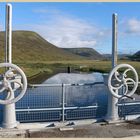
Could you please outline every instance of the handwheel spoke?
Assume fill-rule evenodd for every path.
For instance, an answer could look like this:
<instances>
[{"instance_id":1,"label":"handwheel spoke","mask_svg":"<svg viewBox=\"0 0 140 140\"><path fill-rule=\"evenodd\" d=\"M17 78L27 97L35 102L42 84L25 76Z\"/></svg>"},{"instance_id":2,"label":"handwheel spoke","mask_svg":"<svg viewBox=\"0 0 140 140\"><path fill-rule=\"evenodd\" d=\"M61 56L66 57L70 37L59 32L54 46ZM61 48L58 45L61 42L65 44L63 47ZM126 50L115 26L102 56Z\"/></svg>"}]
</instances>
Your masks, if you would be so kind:
<instances>
[{"instance_id":1,"label":"handwheel spoke","mask_svg":"<svg viewBox=\"0 0 140 140\"><path fill-rule=\"evenodd\" d=\"M124 87L125 85L125 93L124 91L123 95L127 95L128 93L128 86L125 82Z\"/></svg>"},{"instance_id":2,"label":"handwheel spoke","mask_svg":"<svg viewBox=\"0 0 140 140\"><path fill-rule=\"evenodd\" d=\"M16 84L20 85L20 86L23 90L23 84L20 82L16 80L9 80L10 83L18 83Z\"/></svg>"},{"instance_id":3,"label":"handwheel spoke","mask_svg":"<svg viewBox=\"0 0 140 140\"><path fill-rule=\"evenodd\" d=\"M128 85L131 84L135 85L136 82L131 78L126 78L125 80ZM129 81L131 82L128 82Z\"/></svg>"},{"instance_id":4,"label":"handwheel spoke","mask_svg":"<svg viewBox=\"0 0 140 140\"><path fill-rule=\"evenodd\" d=\"M16 76L16 79L21 79L17 77L19 76L21 76L17 73L12 72L16 70L14 69L10 69L5 73L5 77L11 78L14 77L15 78ZM10 76L11 71L12 73Z\"/></svg>"},{"instance_id":5,"label":"handwheel spoke","mask_svg":"<svg viewBox=\"0 0 140 140\"><path fill-rule=\"evenodd\" d=\"M123 84L121 84L121 85L117 87L111 86L111 88L115 90L120 90L118 89L122 88Z\"/></svg>"},{"instance_id":6,"label":"handwheel spoke","mask_svg":"<svg viewBox=\"0 0 140 140\"><path fill-rule=\"evenodd\" d=\"M8 86L9 92L8 90L6 99L9 100L13 98L14 98L14 94L13 90L11 86Z\"/></svg>"},{"instance_id":7,"label":"handwheel spoke","mask_svg":"<svg viewBox=\"0 0 140 140\"><path fill-rule=\"evenodd\" d=\"M131 71L131 69L130 68L126 69L123 73L123 79L128 76L127 75L126 73L129 71Z\"/></svg>"},{"instance_id":8,"label":"handwheel spoke","mask_svg":"<svg viewBox=\"0 0 140 140\"><path fill-rule=\"evenodd\" d=\"M10 75L8 74L14 71L14 69L9 69L9 70L5 72L5 76L8 77L10 77L7 75Z\"/></svg>"},{"instance_id":9,"label":"handwheel spoke","mask_svg":"<svg viewBox=\"0 0 140 140\"><path fill-rule=\"evenodd\" d=\"M121 82L122 80L118 78L119 72L117 70L114 74L115 78L118 82Z\"/></svg>"},{"instance_id":10,"label":"handwheel spoke","mask_svg":"<svg viewBox=\"0 0 140 140\"><path fill-rule=\"evenodd\" d=\"M0 89L0 93L4 91L5 89L5 87L2 87L2 89Z\"/></svg>"}]
</instances>

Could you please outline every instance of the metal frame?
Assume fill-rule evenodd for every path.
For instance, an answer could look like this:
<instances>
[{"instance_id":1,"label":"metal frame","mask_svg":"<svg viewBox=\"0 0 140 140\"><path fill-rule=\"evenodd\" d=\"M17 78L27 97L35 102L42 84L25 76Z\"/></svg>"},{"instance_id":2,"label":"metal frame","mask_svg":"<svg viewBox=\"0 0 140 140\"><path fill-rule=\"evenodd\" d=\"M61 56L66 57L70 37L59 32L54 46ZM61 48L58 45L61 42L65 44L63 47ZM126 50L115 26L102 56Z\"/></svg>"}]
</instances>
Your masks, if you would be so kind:
<instances>
[{"instance_id":1,"label":"metal frame","mask_svg":"<svg viewBox=\"0 0 140 140\"><path fill-rule=\"evenodd\" d=\"M5 27L6 25L5 30L5 63L12 63L12 6L11 4L7 4L6 7L6 20L5 22L6 24ZM15 107L15 103L10 104L4 105L3 114L3 124L2 122L3 128L12 128L16 127L18 123L17 124L16 118ZM14 98L14 95L11 97ZM6 68L5 70L7 70Z\"/></svg>"},{"instance_id":2,"label":"metal frame","mask_svg":"<svg viewBox=\"0 0 140 140\"><path fill-rule=\"evenodd\" d=\"M112 15L112 70L117 64L117 36L118 32L117 30L118 26L117 28L118 22L118 18L116 13ZM108 105L108 109L107 114L105 120L106 118L106 121L110 122L119 120L118 111L118 106L115 105L118 103L118 99L116 98L110 93L108 96L108 102L109 100ZM108 80L107 80L105 81L108 82ZM108 79L108 75L107 78ZM108 84L106 83L106 85Z\"/></svg>"},{"instance_id":3,"label":"metal frame","mask_svg":"<svg viewBox=\"0 0 140 140\"><path fill-rule=\"evenodd\" d=\"M73 110L73 109L88 109L88 108L97 108L98 107L98 105L95 105L95 106L86 106L86 107L64 107L64 105L65 103L64 103L62 108L39 108L39 109L30 109L29 107L28 109L16 109L16 112L19 112L20 111L20 112L24 112L24 111L50 111L50 110ZM63 117L65 114L63 113ZM64 118L63 121L64 121ZM63 111L64 112L64 111Z\"/></svg>"},{"instance_id":4,"label":"metal frame","mask_svg":"<svg viewBox=\"0 0 140 140\"><path fill-rule=\"evenodd\" d=\"M86 109L84 110L88 109L92 109L96 110L98 107L98 105L97 104L89 106L84 106L78 107L80 106L76 107L78 106L66 106L65 98L66 94L65 92L66 92L65 88L67 87L80 86L86 86L91 85L89 86L93 85L91 86L102 84L104 84L104 82L94 82L96 83L84 84L35 84L31 85L30 83L29 87L32 89L39 87L51 87L53 90L53 87L61 87L62 89L61 88L62 94L61 92L62 97L61 100L61 104L60 102L61 106L59 107L48 107L48 108L46 107L42 108L44 107L40 108L16 108L16 112L28 112L43 111L41 112L46 111L61 111L61 114L62 120L60 121L65 122L66 120L66 111L69 110L78 110L82 109L80 110Z\"/></svg>"},{"instance_id":5,"label":"metal frame","mask_svg":"<svg viewBox=\"0 0 140 140\"><path fill-rule=\"evenodd\" d=\"M61 121L64 122L68 120L73 120L77 118L78 119L82 119L82 117L74 116L73 118L69 117L67 113L70 111L72 113L76 114L81 111L85 110L85 112L89 110L89 113L92 114L91 112L94 111L92 118L98 118L96 111L97 109L102 108L102 107L95 103L94 105L88 106L67 106L67 101L65 100L68 94L65 93L67 92L65 88L66 87L72 86L70 87L76 86L77 88L77 85L73 84L44 84L38 85L33 85L33 87L32 88L30 84L30 88L33 89L36 87L39 87L44 89L44 87L49 88L50 86L52 90L54 86L55 87L61 87L60 91L62 91L60 97L61 95L60 107L45 107L33 108L29 106L25 108L18 108L16 109L16 113L20 114L21 112L21 115L23 111L24 116L23 114L23 118L26 113L27 113L28 116L28 113L31 114L34 112L37 113L49 112L49 111L53 112L54 111L60 111L60 117L58 118L60 122ZM127 106L132 106L132 108L135 108L135 105L140 105L140 101L131 102L125 101L121 103L116 102L118 103L114 106L116 106L120 109L118 109L119 114L118 115L120 119L122 119L122 114L123 116L124 117L128 115L129 115L126 109L125 108L129 107ZM93 83L87 85L96 85L100 84L97 82L98 83ZM83 119L89 118L91 117L87 115L86 117L86 114L84 118L83 116ZM84 86L88 84L81 84L79 85ZM135 111L131 113L134 115ZM49 121L53 120L53 118L51 120L47 120L45 121ZM101 84L105 84L102 82L99 83ZM26 122L29 122L29 120L26 120ZM37 121L41 121L41 117L40 120ZM48 91L51 92L51 90ZM139 110L138 113L140 113ZM42 122L44 120L43 118ZM32 119L31 122L33 121ZM29 92L28 94L30 94ZM104 117L103 115L102 117ZM123 111L125 112L122 112Z\"/></svg>"}]
</instances>

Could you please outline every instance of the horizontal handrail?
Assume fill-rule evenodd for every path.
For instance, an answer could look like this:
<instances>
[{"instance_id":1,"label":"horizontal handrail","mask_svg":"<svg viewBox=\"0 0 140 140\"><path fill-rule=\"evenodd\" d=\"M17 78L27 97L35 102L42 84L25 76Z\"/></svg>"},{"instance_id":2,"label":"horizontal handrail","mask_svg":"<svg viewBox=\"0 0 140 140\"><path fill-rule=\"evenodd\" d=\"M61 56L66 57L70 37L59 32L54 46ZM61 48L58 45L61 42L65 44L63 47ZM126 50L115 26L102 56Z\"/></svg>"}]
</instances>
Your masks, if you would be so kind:
<instances>
[{"instance_id":1,"label":"horizontal handrail","mask_svg":"<svg viewBox=\"0 0 140 140\"><path fill-rule=\"evenodd\" d=\"M62 86L80 86L93 85L104 84L104 82L95 82L93 83L83 83L77 84L79 83L65 84L61 83L63 84L28 84L29 86L34 87L52 87L56 86L56 87L64 85ZM133 84L133 82L128 82L128 84ZM140 84L140 82L137 83Z\"/></svg>"},{"instance_id":2,"label":"horizontal handrail","mask_svg":"<svg viewBox=\"0 0 140 140\"><path fill-rule=\"evenodd\" d=\"M129 105L140 105L140 101L136 101L138 102L131 102L121 103L117 104L118 106Z\"/></svg>"},{"instance_id":3,"label":"horizontal handrail","mask_svg":"<svg viewBox=\"0 0 140 140\"><path fill-rule=\"evenodd\" d=\"M74 84L76 83L70 84L29 84L29 86L34 87L52 87L56 86L56 87L64 85L62 86L80 86L93 85L104 84L104 82L95 82L93 83L88 83Z\"/></svg>"},{"instance_id":4,"label":"horizontal handrail","mask_svg":"<svg viewBox=\"0 0 140 140\"><path fill-rule=\"evenodd\" d=\"M51 111L58 110L62 110L62 107L58 108L40 108L34 109L30 108L22 109L16 109L17 112L32 111ZM85 109L92 108L96 108L99 106L95 105L94 106L90 106L80 107L66 107L64 108L68 110L79 109Z\"/></svg>"}]
</instances>

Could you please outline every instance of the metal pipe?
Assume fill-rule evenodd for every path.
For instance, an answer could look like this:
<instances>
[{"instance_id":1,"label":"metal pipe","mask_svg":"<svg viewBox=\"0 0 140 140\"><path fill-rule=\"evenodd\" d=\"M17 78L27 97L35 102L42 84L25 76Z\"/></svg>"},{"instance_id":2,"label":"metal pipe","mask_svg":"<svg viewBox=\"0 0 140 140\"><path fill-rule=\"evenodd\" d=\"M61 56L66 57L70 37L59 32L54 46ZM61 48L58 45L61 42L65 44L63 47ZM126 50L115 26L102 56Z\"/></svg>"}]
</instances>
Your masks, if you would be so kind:
<instances>
[{"instance_id":1,"label":"metal pipe","mask_svg":"<svg viewBox=\"0 0 140 140\"><path fill-rule=\"evenodd\" d=\"M65 84L62 84L62 122L66 121L65 120Z\"/></svg>"},{"instance_id":2,"label":"metal pipe","mask_svg":"<svg viewBox=\"0 0 140 140\"><path fill-rule=\"evenodd\" d=\"M29 86L34 87L51 87L58 86L58 87L63 85L61 84L29 84ZM79 84L65 84L65 86L82 86L91 85L95 85L104 84L104 82L96 82L92 83L85 83L81 84L83 83Z\"/></svg>"},{"instance_id":3,"label":"metal pipe","mask_svg":"<svg viewBox=\"0 0 140 140\"><path fill-rule=\"evenodd\" d=\"M130 106L133 105L140 105L140 104L139 100L138 102L131 102L121 103L117 104L117 106L130 105Z\"/></svg>"},{"instance_id":4,"label":"metal pipe","mask_svg":"<svg viewBox=\"0 0 140 140\"><path fill-rule=\"evenodd\" d=\"M112 70L117 64L117 28L118 20L117 15L116 13L112 15ZM110 122L112 121L116 121L119 120L118 110L118 106L115 105L118 103L118 99L116 98L110 93L109 95L108 93L108 109L107 113L106 120ZM117 90L116 92L118 92Z\"/></svg>"},{"instance_id":5,"label":"metal pipe","mask_svg":"<svg viewBox=\"0 0 140 140\"><path fill-rule=\"evenodd\" d=\"M118 26L117 28L118 22L117 14L115 12L112 16L112 70L117 64L117 36L118 32L117 30Z\"/></svg>"},{"instance_id":6,"label":"metal pipe","mask_svg":"<svg viewBox=\"0 0 140 140\"><path fill-rule=\"evenodd\" d=\"M6 7L6 19L5 24L6 22L5 37L5 62L8 63L12 63L12 6L11 4L7 4ZM12 128L17 127L17 123L18 124L16 120L15 105L15 103L10 104L4 105L3 110L3 123L2 121L3 128ZM11 97L11 99L14 98L14 92ZM7 70L6 68L5 70Z\"/></svg>"},{"instance_id":7,"label":"metal pipe","mask_svg":"<svg viewBox=\"0 0 140 140\"><path fill-rule=\"evenodd\" d=\"M12 5L11 4L7 4L6 7L6 23L5 38L5 62L8 63L6 62L11 63L12 63Z\"/></svg>"}]
</instances>

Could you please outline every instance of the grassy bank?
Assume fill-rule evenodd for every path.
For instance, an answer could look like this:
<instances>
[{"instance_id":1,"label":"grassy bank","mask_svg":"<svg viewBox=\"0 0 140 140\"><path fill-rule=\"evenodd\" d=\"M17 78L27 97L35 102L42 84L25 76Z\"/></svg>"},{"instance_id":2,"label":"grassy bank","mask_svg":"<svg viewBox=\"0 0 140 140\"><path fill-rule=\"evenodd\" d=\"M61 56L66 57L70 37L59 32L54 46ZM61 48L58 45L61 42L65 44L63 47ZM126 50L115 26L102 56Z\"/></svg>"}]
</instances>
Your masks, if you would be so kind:
<instances>
[{"instance_id":1,"label":"grassy bank","mask_svg":"<svg viewBox=\"0 0 140 140\"><path fill-rule=\"evenodd\" d=\"M38 82L36 83L40 82L39 83L53 75L63 72L67 72L67 67L70 66L72 70L72 72L75 72L80 71L89 73L92 72L97 72L106 73L110 72L111 68L111 61L99 61L87 60L84 60L80 61L54 61L36 62L31 62L25 63L13 62L16 64L20 66L25 72L29 80L29 82L33 83ZM140 62L130 61L124 61L120 60L122 61L118 61L118 64L122 63L126 63L132 65L137 71L140 78Z\"/></svg>"}]
</instances>

